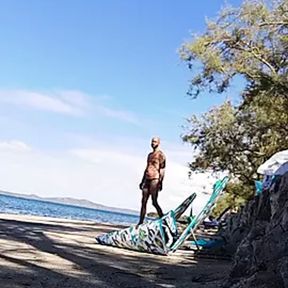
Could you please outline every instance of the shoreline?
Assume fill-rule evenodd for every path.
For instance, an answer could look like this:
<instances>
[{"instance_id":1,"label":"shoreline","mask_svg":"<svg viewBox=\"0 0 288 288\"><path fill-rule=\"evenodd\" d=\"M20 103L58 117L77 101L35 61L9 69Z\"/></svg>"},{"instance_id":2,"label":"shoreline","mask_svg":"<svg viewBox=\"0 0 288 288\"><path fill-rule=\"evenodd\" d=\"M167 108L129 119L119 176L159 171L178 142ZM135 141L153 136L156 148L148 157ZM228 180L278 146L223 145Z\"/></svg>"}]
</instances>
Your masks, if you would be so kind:
<instances>
[{"instance_id":1,"label":"shoreline","mask_svg":"<svg viewBox=\"0 0 288 288\"><path fill-rule=\"evenodd\" d=\"M2 214L5 219L5 215L11 215L15 216L16 219L19 215L19 217L23 217L27 218L31 217L31 219L39 217L40 219L55 220L56 222L61 220L71 222L87 222L99 224L104 224L123 227L128 227L131 225L137 224L136 220L135 223L129 222L122 222L116 221L112 219L110 222L106 221L97 220L97 218L86 219L82 218L77 219L76 217L72 218L69 218L64 216L62 217L57 215L55 216L49 216L30 214L26 213L6 212L0 211L0 217ZM99 210L101 212L113 214L117 214L130 217L130 216L134 217L135 216L135 220L138 216L134 215L115 213L112 211L101 211ZM92 210L97 210L93 208ZM80 208L84 208L82 207L77 207Z\"/></svg>"},{"instance_id":2,"label":"shoreline","mask_svg":"<svg viewBox=\"0 0 288 288\"><path fill-rule=\"evenodd\" d=\"M99 223L90 221L72 220L48 217L7 214L0 214L0 274L1 288L20 287L59 287L63 288L114 287L184 287L218 287L230 266L230 262L224 260L204 259L195 259L193 251L189 250L180 250L170 256L162 256L105 246L96 244L95 237L96 235L127 226Z\"/></svg>"}]
</instances>

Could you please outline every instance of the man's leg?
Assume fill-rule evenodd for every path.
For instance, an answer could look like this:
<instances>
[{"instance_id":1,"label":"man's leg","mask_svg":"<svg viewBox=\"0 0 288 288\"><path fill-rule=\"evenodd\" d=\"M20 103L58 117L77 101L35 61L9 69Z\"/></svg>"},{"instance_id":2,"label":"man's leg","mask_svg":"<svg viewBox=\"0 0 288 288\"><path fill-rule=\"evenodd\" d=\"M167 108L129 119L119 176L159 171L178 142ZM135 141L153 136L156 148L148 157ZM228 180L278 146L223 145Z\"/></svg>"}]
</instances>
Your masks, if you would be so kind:
<instances>
[{"instance_id":1,"label":"man's leg","mask_svg":"<svg viewBox=\"0 0 288 288\"><path fill-rule=\"evenodd\" d=\"M144 220L146 213L146 208L148 199L150 194L149 193L148 189L146 188L145 187L142 191L142 198L141 207L140 218L137 226L143 223L144 221Z\"/></svg>"},{"instance_id":2,"label":"man's leg","mask_svg":"<svg viewBox=\"0 0 288 288\"><path fill-rule=\"evenodd\" d=\"M153 179L151 182L150 187L150 191L149 191L151 195L152 199L152 203L154 207L155 207L160 218L163 216L163 213L161 208L158 203L158 190L159 180L157 179Z\"/></svg>"}]
</instances>

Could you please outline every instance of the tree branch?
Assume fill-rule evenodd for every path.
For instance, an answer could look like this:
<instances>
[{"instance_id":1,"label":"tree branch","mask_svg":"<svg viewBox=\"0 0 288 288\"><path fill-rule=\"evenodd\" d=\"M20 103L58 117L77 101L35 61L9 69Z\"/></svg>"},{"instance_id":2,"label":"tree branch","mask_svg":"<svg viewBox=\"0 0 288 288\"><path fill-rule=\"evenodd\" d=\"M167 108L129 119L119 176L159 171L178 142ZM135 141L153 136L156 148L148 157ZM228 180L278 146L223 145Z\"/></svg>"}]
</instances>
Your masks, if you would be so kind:
<instances>
[{"instance_id":1,"label":"tree branch","mask_svg":"<svg viewBox=\"0 0 288 288\"><path fill-rule=\"evenodd\" d=\"M259 27L270 26L275 26L288 25L288 21L278 21L280 22L276 21L275 22L271 21L273 22L264 22L259 24Z\"/></svg>"}]
</instances>

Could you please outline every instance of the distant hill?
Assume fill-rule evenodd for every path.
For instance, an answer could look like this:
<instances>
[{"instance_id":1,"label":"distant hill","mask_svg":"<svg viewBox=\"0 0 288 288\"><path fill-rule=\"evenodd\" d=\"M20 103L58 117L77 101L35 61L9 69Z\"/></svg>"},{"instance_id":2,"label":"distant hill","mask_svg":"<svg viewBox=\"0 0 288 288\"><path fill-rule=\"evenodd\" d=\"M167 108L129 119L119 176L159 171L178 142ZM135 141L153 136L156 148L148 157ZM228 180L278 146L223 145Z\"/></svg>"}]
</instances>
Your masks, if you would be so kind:
<instances>
[{"instance_id":1,"label":"distant hill","mask_svg":"<svg viewBox=\"0 0 288 288\"><path fill-rule=\"evenodd\" d=\"M41 197L34 194L23 194L11 192L3 191L0 190L0 194L9 196L20 197L20 198L38 200L50 202L55 203L66 204L80 207L91 208L105 211L109 211L122 213L129 214L137 214L140 213L134 210L106 206L101 204L95 203L91 201L83 199L78 199L67 197Z\"/></svg>"}]
</instances>

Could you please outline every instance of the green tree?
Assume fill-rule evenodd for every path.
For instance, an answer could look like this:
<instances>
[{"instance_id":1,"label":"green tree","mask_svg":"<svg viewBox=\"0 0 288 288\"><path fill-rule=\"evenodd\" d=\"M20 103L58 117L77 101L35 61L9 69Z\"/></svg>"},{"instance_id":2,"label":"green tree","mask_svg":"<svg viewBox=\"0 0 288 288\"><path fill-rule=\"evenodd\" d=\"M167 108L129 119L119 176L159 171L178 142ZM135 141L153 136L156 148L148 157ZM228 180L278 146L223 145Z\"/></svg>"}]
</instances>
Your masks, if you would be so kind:
<instances>
[{"instance_id":1,"label":"green tree","mask_svg":"<svg viewBox=\"0 0 288 288\"><path fill-rule=\"evenodd\" d=\"M191 96L196 96L204 89L221 93L227 88L234 77L241 75L247 82L247 97L257 94L261 91L284 95L288 93L287 72L288 40L288 0L276 1L254 1L250 0L244 2L240 8L233 8L229 7L222 10L216 21L209 21L207 24L207 30L202 36L194 36L192 40L183 44L180 50L180 55L183 60L187 62L188 66L194 73L189 92Z\"/></svg>"},{"instance_id":2,"label":"green tree","mask_svg":"<svg viewBox=\"0 0 288 288\"><path fill-rule=\"evenodd\" d=\"M197 97L203 91L215 91L222 94L236 77L240 77L245 81L246 85L241 96L240 105L234 106L228 101L199 117L193 116L188 120L186 129L183 136L183 140L192 144L194 148L198 151L198 155L190 165L191 171L200 171L208 169L215 171L227 170L238 180L229 189L230 195L226 197L226 204L233 205L241 203L242 199L249 199L253 194L253 180L256 176L256 168L278 150L288 149L288 68L288 0L279 1L247 1L239 8L225 8L216 20L207 22L207 31L202 35L193 37L191 41L183 44L180 50L180 56L188 65L192 72L191 86L188 93L193 97Z\"/></svg>"}]
</instances>

